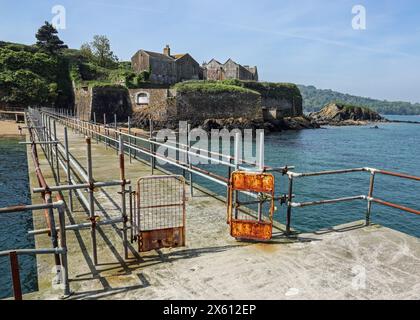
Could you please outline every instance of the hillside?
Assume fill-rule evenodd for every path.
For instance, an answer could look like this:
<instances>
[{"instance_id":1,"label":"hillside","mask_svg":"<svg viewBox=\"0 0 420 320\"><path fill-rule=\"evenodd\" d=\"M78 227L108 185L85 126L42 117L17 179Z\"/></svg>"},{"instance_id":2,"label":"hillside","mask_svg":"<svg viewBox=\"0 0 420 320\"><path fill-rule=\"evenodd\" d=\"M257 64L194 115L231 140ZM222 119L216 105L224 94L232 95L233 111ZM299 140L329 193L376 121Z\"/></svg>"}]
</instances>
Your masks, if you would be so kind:
<instances>
[{"instance_id":1,"label":"hillside","mask_svg":"<svg viewBox=\"0 0 420 320\"><path fill-rule=\"evenodd\" d=\"M109 66L105 67L98 65L93 57L87 57L78 49L62 49L59 54L53 54L44 51L35 45L27 45L0 41L0 108L23 108L29 106L53 106L59 108L66 108L73 103L73 94L72 81L77 86L81 85L96 86L113 86L120 84L130 88L136 87L144 83L148 76L146 72L136 75L131 69L130 63L124 62L116 62Z\"/></svg>"},{"instance_id":2,"label":"hillside","mask_svg":"<svg viewBox=\"0 0 420 320\"><path fill-rule=\"evenodd\" d=\"M305 111L309 112L318 111L328 104L334 102L341 102L354 105L362 105L372 109L382 114L416 115L420 115L420 103L413 104L408 102L400 102L402 101L393 102L384 100L384 101L341 93L328 89L318 89L313 86L298 85L303 98L303 106Z\"/></svg>"}]
</instances>

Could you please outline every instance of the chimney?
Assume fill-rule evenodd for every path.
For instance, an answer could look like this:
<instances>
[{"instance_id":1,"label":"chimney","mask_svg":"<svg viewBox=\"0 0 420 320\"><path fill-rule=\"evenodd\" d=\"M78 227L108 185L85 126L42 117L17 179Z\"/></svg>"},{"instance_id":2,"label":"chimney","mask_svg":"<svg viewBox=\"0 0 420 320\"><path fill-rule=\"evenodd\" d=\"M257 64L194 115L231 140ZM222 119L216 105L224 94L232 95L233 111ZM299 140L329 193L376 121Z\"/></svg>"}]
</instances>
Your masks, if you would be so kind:
<instances>
[{"instance_id":1,"label":"chimney","mask_svg":"<svg viewBox=\"0 0 420 320\"><path fill-rule=\"evenodd\" d=\"M170 56L170 49L169 45L165 45L167 46L163 49L163 54L167 56Z\"/></svg>"}]
</instances>

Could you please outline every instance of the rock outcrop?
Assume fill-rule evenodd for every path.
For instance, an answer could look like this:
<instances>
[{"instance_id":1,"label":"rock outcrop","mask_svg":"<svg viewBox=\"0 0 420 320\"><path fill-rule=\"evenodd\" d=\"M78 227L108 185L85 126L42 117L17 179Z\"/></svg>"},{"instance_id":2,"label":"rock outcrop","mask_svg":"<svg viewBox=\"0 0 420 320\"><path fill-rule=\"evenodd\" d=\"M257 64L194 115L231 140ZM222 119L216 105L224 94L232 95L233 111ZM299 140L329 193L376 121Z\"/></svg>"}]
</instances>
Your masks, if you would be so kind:
<instances>
[{"instance_id":1,"label":"rock outcrop","mask_svg":"<svg viewBox=\"0 0 420 320\"><path fill-rule=\"evenodd\" d=\"M377 112L365 107L355 106L337 103L330 103L318 112L312 113L310 115L314 122L320 125L334 125L338 126L351 125L363 125L367 124L371 122L383 122L388 121L377 113Z\"/></svg>"}]
</instances>

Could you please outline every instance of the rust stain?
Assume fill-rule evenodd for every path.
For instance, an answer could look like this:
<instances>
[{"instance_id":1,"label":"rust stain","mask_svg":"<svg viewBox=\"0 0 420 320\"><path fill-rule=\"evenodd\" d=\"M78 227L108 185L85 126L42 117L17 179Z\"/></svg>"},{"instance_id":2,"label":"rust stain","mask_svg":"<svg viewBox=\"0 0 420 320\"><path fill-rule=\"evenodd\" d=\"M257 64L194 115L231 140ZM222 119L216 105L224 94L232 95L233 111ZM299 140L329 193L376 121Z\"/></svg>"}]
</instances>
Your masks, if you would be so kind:
<instances>
[{"instance_id":1,"label":"rust stain","mask_svg":"<svg viewBox=\"0 0 420 320\"><path fill-rule=\"evenodd\" d=\"M277 251L278 246L276 245L264 243L257 243L259 244L255 244L255 248L260 251L266 252L268 253L272 253Z\"/></svg>"},{"instance_id":2,"label":"rust stain","mask_svg":"<svg viewBox=\"0 0 420 320\"><path fill-rule=\"evenodd\" d=\"M230 226L230 232L231 236L237 239L243 239L261 241L266 241L271 240L272 236L274 205L274 177L272 174L241 171L236 171L232 173L228 193L228 200L227 221ZM266 194L270 197L269 221L264 221L261 211L258 220L252 218L240 219L233 217L233 206L237 206L234 208L239 208L238 203L234 203L233 198L234 191L243 191ZM261 205L261 200L259 200Z\"/></svg>"},{"instance_id":3,"label":"rust stain","mask_svg":"<svg viewBox=\"0 0 420 320\"><path fill-rule=\"evenodd\" d=\"M185 242L185 236L184 227L178 227L176 228L172 228L156 230L145 231L141 231L138 237L139 252L145 252L157 249L164 248L171 248L183 246Z\"/></svg>"},{"instance_id":4,"label":"rust stain","mask_svg":"<svg viewBox=\"0 0 420 320\"><path fill-rule=\"evenodd\" d=\"M238 190L249 191L271 193L274 189L274 176L271 174L262 173L260 174L244 172L232 172L232 185L233 189Z\"/></svg>"},{"instance_id":5,"label":"rust stain","mask_svg":"<svg viewBox=\"0 0 420 320\"><path fill-rule=\"evenodd\" d=\"M252 220L231 220L231 236L236 238L253 240L266 241L270 240L272 236L272 224L267 222L260 222Z\"/></svg>"}]
</instances>

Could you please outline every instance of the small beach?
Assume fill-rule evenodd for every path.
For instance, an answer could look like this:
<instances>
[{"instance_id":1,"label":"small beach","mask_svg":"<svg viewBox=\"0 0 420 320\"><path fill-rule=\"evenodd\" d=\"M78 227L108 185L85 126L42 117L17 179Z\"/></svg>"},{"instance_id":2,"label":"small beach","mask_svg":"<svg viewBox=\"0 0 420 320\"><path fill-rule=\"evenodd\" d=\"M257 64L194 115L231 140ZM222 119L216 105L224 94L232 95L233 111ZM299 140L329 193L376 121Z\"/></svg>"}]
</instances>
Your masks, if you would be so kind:
<instances>
[{"instance_id":1,"label":"small beach","mask_svg":"<svg viewBox=\"0 0 420 320\"><path fill-rule=\"evenodd\" d=\"M19 132L18 127L20 125L13 120L0 120L0 137L14 137L19 136Z\"/></svg>"}]
</instances>

